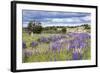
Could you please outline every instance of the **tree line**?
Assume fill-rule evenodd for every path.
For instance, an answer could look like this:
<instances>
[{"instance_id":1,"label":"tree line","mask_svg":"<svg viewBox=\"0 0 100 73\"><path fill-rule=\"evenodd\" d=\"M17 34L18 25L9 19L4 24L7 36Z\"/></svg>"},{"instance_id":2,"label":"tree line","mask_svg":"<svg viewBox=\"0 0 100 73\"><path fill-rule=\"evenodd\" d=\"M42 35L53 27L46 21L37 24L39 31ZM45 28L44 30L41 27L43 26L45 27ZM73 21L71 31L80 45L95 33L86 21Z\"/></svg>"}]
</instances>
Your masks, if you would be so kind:
<instances>
[{"instance_id":1,"label":"tree line","mask_svg":"<svg viewBox=\"0 0 100 73\"><path fill-rule=\"evenodd\" d=\"M38 21L33 20L35 21L31 21L28 23L28 27L26 28L29 34L34 33L40 34L41 33L45 31L45 32L49 32L47 31L52 32L58 32L59 27L60 29L60 33L66 33L68 31L65 29L70 28L74 28L79 27L81 26L67 26L67 28L64 26L54 26L42 27L42 23ZM87 24L80 25L85 28L83 29L91 29L89 25Z\"/></svg>"},{"instance_id":2,"label":"tree line","mask_svg":"<svg viewBox=\"0 0 100 73\"><path fill-rule=\"evenodd\" d=\"M38 22L34 20L35 21L31 21L28 23L28 27L26 29L28 30L29 34L34 33L40 34L41 33L44 31L49 31L50 30L57 31L58 26L56 27L57 26L47 27L42 27L42 23L40 22ZM64 27L60 27L58 28L62 28L61 32L64 33L66 33L66 28Z\"/></svg>"}]
</instances>

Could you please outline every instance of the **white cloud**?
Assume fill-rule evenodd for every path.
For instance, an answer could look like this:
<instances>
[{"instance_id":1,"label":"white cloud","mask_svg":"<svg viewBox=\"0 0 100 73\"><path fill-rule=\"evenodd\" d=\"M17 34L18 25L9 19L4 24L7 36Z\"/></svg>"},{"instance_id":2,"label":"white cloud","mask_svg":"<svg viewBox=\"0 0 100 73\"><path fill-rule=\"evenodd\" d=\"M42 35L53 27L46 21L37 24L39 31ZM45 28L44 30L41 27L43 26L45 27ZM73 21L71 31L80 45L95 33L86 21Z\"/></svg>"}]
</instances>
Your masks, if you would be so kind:
<instances>
[{"instance_id":1,"label":"white cloud","mask_svg":"<svg viewBox=\"0 0 100 73\"><path fill-rule=\"evenodd\" d=\"M28 25L28 22L24 22L22 26L25 27L29 26Z\"/></svg>"},{"instance_id":2,"label":"white cloud","mask_svg":"<svg viewBox=\"0 0 100 73\"><path fill-rule=\"evenodd\" d=\"M50 20L52 20L52 22L65 22L66 20L66 18L55 18Z\"/></svg>"},{"instance_id":3,"label":"white cloud","mask_svg":"<svg viewBox=\"0 0 100 73\"><path fill-rule=\"evenodd\" d=\"M63 22L69 23L78 22L76 23L81 22L80 18L76 18L74 17L72 18L55 18L50 20L53 22L62 22L65 23Z\"/></svg>"},{"instance_id":4,"label":"white cloud","mask_svg":"<svg viewBox=\"0 0 100 73\"><path fill-rule=\"evenodd\" d=\"M90 21L91 20L91 16L86 16L81 18L85 21Z\"/></svg>"}]
</instances>

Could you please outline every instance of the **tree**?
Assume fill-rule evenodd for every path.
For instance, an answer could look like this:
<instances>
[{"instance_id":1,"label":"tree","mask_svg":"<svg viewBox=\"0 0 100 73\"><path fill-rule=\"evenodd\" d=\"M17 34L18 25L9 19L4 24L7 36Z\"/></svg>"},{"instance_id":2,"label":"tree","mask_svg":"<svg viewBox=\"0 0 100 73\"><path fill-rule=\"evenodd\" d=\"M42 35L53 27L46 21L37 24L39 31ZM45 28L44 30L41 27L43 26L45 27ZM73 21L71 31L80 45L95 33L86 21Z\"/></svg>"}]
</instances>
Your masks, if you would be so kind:
<instances>
[{"instance_id":1,"label":"tree","mask_svg":"<svg viewBox=\"0 0 100 73\"><path fill-rule=\"evenodd\" d=\"M28 27L29 33L33 32L34 33L41 33L43 28L42 29L41 23L34 20L35 21L30 21L28 25Z\"/></svg>"},{"instance_id":2,"label":"tree","mask_svg":"<svg viewBox=\"0 0 100 73\"><path fill-rule=\"evenodd\" d=\"M36 25L34 26L33 27L33 33L41 33L43 28L42 27L41 25Z\"/></svg>"},{"instance_id":3,"label":"tree","mask_svg":"<svg viewBox=\"0 0 100 73\"><path fill-rule=\"evenodd\" d=\"M85 29L90 29L90 26L87 24L85 24Z\"/></svg>"},{"instance_id":4,"label":"tree","mask_svg":"<svg viewBox=\"0 0 100 73\"><path fill-rule=\"evenodd\" d=\"M91 29L90 25L88 24L83 24L85 25L80 25L82 26L86 29Z\"/></svg>"}]
</instances>

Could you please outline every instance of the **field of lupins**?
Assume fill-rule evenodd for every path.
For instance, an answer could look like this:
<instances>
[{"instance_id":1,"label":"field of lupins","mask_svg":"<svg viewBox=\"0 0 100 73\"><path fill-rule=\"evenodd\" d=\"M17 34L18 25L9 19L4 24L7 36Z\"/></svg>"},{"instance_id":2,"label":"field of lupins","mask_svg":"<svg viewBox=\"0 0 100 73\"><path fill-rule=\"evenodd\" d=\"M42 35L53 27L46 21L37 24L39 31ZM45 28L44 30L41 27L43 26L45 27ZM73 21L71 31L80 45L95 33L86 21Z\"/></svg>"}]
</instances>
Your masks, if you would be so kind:
<instances>
[{"instance_id":1,"label":"field of lupins","mask_svg":"<svg viewBox=\"0 0 100 73\"><path fill-rule=\"evenodd\" d=\"M90 41L91 37L89 33L74 33L58 34L46 34L48 33L44 34L43 33L41 34L33 34L33 36L28 35L26 32L23 32L23 40L22 44L23 52L22 57L23 55L23 63L36 62L42 62L57 61L62 61L77 60L86 60L91 59L91 46L90 48L91 41L91 39Z\"/></svg>"}]
</instances>

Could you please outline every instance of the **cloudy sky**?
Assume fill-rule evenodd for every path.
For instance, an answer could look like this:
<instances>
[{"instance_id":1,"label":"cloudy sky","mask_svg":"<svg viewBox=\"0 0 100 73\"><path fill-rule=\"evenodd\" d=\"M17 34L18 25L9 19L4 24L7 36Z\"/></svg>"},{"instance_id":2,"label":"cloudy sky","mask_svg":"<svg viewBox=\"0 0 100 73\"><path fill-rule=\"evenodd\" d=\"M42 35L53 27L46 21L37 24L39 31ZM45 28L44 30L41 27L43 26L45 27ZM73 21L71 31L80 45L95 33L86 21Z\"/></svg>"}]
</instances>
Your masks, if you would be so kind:
<instances>
[{"instance_id":1,"label":"cloudy sky","mask_svg":"<svg viewBox=\"0 0 100 73\"><path fill-rule=\"evenodd\" d=\"M44 11L30 10L23 10L22 18L23 20L22 19L23 25L23 27L27 27L29 22L35 20L41 22L43 27L50 26L75 26L85 24L90 24L91 22L91 14L90 13L86 13L74 12L67 12L53 11Z\"/></svg>"}]
</instances>

